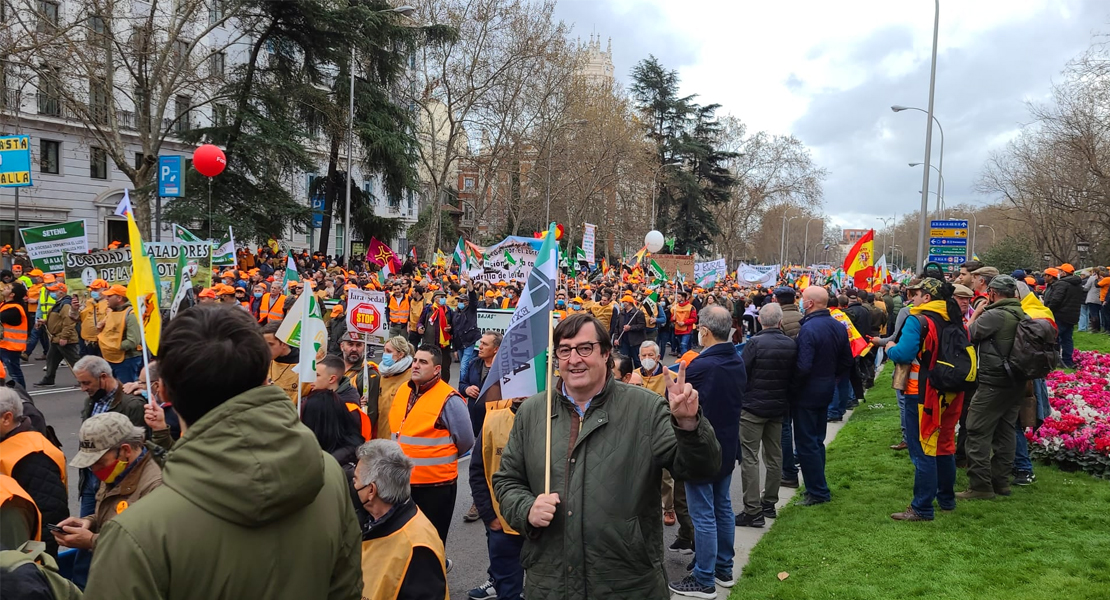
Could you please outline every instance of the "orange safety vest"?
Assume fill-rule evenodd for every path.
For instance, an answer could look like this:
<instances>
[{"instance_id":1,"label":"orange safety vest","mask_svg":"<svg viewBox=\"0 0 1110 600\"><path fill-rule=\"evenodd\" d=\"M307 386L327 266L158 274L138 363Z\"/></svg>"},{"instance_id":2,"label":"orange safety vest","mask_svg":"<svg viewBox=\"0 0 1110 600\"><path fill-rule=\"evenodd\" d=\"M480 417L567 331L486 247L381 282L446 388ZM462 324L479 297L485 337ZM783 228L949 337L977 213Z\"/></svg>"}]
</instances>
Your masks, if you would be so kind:
<instances>
[{"instance_id":1,"label":"orange safety vest","mask_svg":"<svg viewBox=\"0 0 1110 600\"><path fill-rule=\"evenodd\" d=\"M0 473L11 476L14 468L25 457L33 453L40 452L45 454L55 462L59 469L61 480L65 486L67 478L65 458L62 452L40 433L36 431L24 431L9 437L0 443Z\"/></svg>"},{"instance_id":2,"label":"orange safety vest","mask_svg":"<svg viewBox=\"0 0 1110 600\"><path fill-rule=\"evenodd\" d=\"M411 411L406 411L411 390L410 385L403 385L397 392L390 410L390 425L391 439L399 443L403 451L413 462L414 466L411 478L411 484L432 484L449 482L457 479L458 450L446 429L437 429L435 425L448 399L458 392L440 379L432 388L417 399Z\"/></svg>"},{"instance_id":3,"label":"orange safety vest","mask_svg":"<svg viewBox=\"0 0 1110 600\"><path fill-rule=\"evenodd\" d=\"M357 414L360 420L360 432L365 442L373 439L373 431L371 422L368 416L361 408L358 404L352 403L345 403L346 406L349 412Z\"/></svg>"},{"instance_id":4,"label":"orange safety vest","mask_svg":"<svg viewBox=\"0 0 1110 600\"><path fill-rule=\"evenodd\" d=\"M284 304L287 296L283 295L278 296L276 303L270 303L271 294L267 293L263 295L259 311L259 323L265 323L271 321L281 321L284 317Z\"/></svg>"},{"instance_id":5,"label":"orange safety vest","mask_svg":"<svg viewBox=\"0 0 1110 600\"><path fill-rule=\"evenodd\" d=\"M0 308L0 310L6 310L14 306L20 314L21 320L19 324L14 326L7 325L3 325L3 336L0 342L0 349L22 352L26 349L28 334L28 325L27 314L22 305L15 303L5 303Z\"/></svg>"},{"instance_id":6,"label":"orange safety vest","mask_svg":"<svg viewBox=\"0 0 1110 600\"><path fill-rule=\"evenodd\" d=\"M35 510L36 520L30 532L34 541L41 541L42 518L41 513L31 496L23 489L15 479L7 475L0 474L0 508L7 502L17 497L27 501Z\"/></svg>"},{"instance_id":7,"label":"orange safety vest","mask_svg":"<svg viewBox=\"0 0 1110 600\"><path fill-rule=\"evenodd\" d=\"M435 528L422 511L417 508L417 514L402 527L391 535L369 540L363 542L361 556L363 585L362 598L366 600L395 600L398 596L412 558L413 550L417 547L424 547L434 552L438 558L445 577L446 571L444 546Z\"/></svg>"},{"instance_id":8,"label":"orange safety vest","mask_svg":"<svg viewBox=\"0 0 1110 600\"><path fill-rule=\"evenodd\" d=\"M408 296L404 297L401 303L397 303L395 296L391 295L388 303L389 319L391 323L400 324L407 324L409 320L410 304Z\"/></svg>"}]
</instances>

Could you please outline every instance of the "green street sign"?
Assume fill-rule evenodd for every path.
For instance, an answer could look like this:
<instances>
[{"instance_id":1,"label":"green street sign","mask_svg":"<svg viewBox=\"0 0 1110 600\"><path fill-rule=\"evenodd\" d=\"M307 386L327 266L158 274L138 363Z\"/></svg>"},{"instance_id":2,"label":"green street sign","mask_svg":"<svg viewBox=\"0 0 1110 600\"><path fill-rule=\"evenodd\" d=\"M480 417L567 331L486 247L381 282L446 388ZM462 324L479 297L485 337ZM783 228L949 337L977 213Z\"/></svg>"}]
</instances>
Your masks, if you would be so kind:
<instances>
[{"instance_id":1,"label":"green street sign","mask_svg":"<svg viewBox=\"0 0 1110 600\"><path fill-rule=\"evenodd\" d=\"M934 255L957 256L963 256L967 254L967 247L945 247L931 246L928 253Z\"/></svg>"}]
</instances>

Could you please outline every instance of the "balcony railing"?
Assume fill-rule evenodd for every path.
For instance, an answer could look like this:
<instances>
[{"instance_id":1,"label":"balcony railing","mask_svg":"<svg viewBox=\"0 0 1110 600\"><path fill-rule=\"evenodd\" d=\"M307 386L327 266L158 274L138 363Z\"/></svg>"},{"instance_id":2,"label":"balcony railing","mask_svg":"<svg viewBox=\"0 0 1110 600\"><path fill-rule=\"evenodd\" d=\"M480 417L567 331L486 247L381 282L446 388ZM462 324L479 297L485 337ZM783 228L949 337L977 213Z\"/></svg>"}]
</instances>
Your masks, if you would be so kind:
<instances>
[{"instance_id":1,"label":"balcony railing","mask_svg":"<svg viewBox=\"0 0 1110 600\"><path fill-rule=\"evenodd\" d=\"M5 89L0 97L0 109L13 111L17 111L21 109L21 105L22 97L19 89Z\"/></svg>"}]
</instances>

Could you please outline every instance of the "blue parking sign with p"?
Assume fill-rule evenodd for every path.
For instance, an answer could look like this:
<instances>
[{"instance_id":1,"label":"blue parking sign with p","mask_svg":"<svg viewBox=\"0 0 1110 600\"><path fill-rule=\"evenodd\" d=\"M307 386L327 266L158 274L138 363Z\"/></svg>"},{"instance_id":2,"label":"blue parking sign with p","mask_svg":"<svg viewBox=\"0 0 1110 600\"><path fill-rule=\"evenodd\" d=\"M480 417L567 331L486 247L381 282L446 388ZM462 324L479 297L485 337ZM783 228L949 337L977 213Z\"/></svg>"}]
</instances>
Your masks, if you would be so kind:
<instances>
[{"instance_id":1,"label":"blue parking sign with p","mask_svg":"<svg viewBox=\"0 0 1110 600\"><path fill-rule=\"evenodd\" d=\"M165 155L159 157L158 168L159 196L166 197L180 197L184 196L183 162L183 157L179 155Z\"/></svg>"},{"instance_id":2,"label":"blue parking sign with p","mask_svg":"<svg viewBox=\"0 0 1110 600\"><path fill-rule=\"evenodd\" d=\"M24 187L32 185L31 168L30 137L25 135L0 137L0 187Z\"/></svg>"}]
</instances>

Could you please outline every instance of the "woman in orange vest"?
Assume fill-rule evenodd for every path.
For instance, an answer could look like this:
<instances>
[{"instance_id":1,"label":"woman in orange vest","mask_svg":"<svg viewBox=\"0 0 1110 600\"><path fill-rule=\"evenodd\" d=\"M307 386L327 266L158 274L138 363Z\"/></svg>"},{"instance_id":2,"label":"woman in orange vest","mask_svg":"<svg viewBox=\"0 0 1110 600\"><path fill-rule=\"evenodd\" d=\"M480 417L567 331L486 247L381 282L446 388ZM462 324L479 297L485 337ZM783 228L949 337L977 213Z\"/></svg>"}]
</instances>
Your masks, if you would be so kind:
<instances>
[{"instance_id":1,"label":"woman in orange vest","mask_svg":"<svg viewBox=\"0 0 1110 600\"><path fill-rule=\"evenodd\" d=\"M0 325L2 325L2 338L0 338L0 358L10 376L22 386L26 387L24 376L20 366L21 354L25 351L28 337L28 321L26 303L27 289L19 282L11 283L11 289L0 308Z\"/></svg>"}]
</instances>

